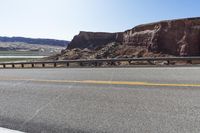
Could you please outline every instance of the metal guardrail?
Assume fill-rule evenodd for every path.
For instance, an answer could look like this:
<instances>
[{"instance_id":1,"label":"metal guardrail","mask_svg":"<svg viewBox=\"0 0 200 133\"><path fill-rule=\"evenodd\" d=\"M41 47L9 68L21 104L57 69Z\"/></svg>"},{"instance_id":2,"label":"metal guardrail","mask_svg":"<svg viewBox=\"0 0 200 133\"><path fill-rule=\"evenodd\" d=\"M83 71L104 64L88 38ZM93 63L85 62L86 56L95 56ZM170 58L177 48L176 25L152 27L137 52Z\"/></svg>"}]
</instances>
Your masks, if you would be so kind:
<instances>
[{"instance_id":1,"label":"metal guardrail","mask_svg":"<svg viewBox=\"0 0 200 133\"><path fill-rule=\"evenodd\" d=\"M142 62L146 61L150 63L150 64L154 64L155 61L164 61L168 62L165 64L170 64L170 62L175 61L181 61L188 62L192 64L193 61L199 61L200 64L200 57L159 57L153 58L147 57L149 58L129 58L111 59L104 59L80 60L70 60L52 61L44 61L26 62L8 62L0 63L0 66L3 68L24 68L26 64L27 65L30 65L28 66L33 68L37 66L35 65L41 65L41 67L49 67L50 65L53 67L57 67L60 65L64 65L65 67L69 67L71 63L76 63L81 66L85 66L83 65L86 64L98 67L99 65L100 67L102 63L108 63L111 65L115 65L115 63L120 62L127 62L130 64L132 64L134 62ZM11 67L6 67L9 66Z\"/></svg>"}]
</instances>

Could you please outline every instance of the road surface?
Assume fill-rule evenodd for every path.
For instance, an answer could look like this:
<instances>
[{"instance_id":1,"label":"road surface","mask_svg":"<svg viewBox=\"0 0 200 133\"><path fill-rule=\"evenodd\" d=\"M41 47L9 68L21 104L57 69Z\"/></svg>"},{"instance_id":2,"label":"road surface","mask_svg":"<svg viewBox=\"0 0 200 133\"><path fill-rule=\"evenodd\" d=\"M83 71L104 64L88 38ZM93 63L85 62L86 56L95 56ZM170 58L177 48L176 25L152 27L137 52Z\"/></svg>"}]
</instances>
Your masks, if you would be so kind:
<instances>
[{"instance_id":1,"label":"road surface","mask_svg":"<svg viewBox=\"0 0 200 133\"><path fill-rule=\"evenodd\" d=\"M157 67L149 68L87 68L45 69L0 69L0 127L18 130L20 131L38 133L40 132L45 133L67 133L65 132L74 133L189 133L200 133L200 68L196 67L181 67L171 68L165 67L161 68Z\"/></svg>"}]
</instances>

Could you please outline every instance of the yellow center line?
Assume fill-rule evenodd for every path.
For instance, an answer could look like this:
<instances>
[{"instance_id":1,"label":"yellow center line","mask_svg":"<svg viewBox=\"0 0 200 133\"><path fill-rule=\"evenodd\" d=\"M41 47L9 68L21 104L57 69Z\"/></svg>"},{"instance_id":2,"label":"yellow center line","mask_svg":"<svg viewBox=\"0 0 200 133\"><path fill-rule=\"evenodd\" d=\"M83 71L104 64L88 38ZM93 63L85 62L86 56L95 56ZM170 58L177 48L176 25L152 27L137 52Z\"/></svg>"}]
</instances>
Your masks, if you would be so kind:
<instances>
[{"instance_id":1,"label":"yellow center line","mask_svg":"<svg viewBox=\"0 0 200 133\"><path fill-rule=\"evenodd\" d=\"M139 86L155 86L172 87L200 87L200 84L183 84L167 83L156 83L142 82L126 81L106 81L90 80L52 80L38 79L34 79L18 78L0 78L0 80L5 81L25 81L38 82L55 83L71 83L88 84L96 84L113 85L122 85Z\"/></svg>"}]
</instances>

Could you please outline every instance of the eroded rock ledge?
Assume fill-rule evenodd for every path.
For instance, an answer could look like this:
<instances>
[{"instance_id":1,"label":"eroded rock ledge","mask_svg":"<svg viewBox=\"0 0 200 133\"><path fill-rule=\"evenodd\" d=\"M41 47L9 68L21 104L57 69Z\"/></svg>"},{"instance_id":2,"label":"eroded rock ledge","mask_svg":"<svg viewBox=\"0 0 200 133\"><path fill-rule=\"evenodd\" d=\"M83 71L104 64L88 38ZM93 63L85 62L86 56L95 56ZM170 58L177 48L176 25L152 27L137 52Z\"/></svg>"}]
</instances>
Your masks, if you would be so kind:
<instances>
[{"instance_id":1,"label":"eroded rock ledge","mask_svg":"<svg viewBox=\"0 0 200 133\"><path fill-rule=\"evenodd\" d=\"M76 35L71 42L68 47L68 49L78 48L82 49L86 48L93 49L104 46L105 45L112 42L121 42L123 41L123 37L122 35L124 34L120 33L112 33L96 32L86 32L82 31L78 34L80 35Z\"/></svg>"},{"instance_id":2,"label":"eroded rock ledge","mask_svg":"<svg viewBox=\"0 0 200 133\"><path fill-rule=\"evenodd\" d=\"M174 55L187 56L191 56L200 55L200 18L189 18L187 19L172 20L166 21L162 21L160 22L143 25L138 26L130 30L125 31L123 35L123 43L127 44L132 45L146 46L147 47L149 51L156 52L161 52Z\"/></svg>"}]
</instances>

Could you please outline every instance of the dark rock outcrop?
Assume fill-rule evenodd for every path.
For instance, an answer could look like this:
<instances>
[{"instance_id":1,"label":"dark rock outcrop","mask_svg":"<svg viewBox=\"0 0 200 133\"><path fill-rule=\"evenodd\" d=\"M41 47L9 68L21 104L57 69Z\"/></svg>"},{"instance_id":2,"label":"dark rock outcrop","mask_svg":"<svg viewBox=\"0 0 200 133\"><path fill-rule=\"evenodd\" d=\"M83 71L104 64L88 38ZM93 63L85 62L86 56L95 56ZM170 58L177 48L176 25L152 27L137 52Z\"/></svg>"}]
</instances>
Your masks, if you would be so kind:
<instances>
[{"instance_id":1,"label":"dark rock outcrop","mask_svg":"<svg viewBox=\"0 0 200 133\"><path fill-rule=\"evenodd\" d=\"M113 42L122 42L123 40L123 34L121 33L111 33L95 32L84 32L82 31L78 34L80 35L75 36L69 45L68 48L69 49L77 48L84 49L84 48L93 49L97 48L102 47L107 44Z\"/></svg>"},{"instance_id":2,"label":"dark rock outcrop","mask_svg":"<svg viewBox=\"0 0 200 133\"><path fill-rule=\"evenodd\" d=\"M80 34L74 37L74 38L68 47L68 51L72 49L77 48L81 50L87 48L93 52L91 53L98 53L98 58L115 57L126 57L126 53L128 57L129 57L137 52L136 50L142 51L139 56L148 56L153 54L147 54L150 53L167 55L180 56L200 56L200 18L188 18L186 19L170 20L153 23L142 25L137 26L132 29L128 30L124 32L114 33L84 32L80 32ZM104 52L106 51L104 47L108 48L108 44L113 42L121 45L113 48L112 52ZM106 55L106 53L110 54L112 53L116 55ZM103 57L99 57L100 54ZM123 50L127 48L127 50ZM110 50L113 46L111 48L109 47Z\"/></svg>"}]
</instances>

